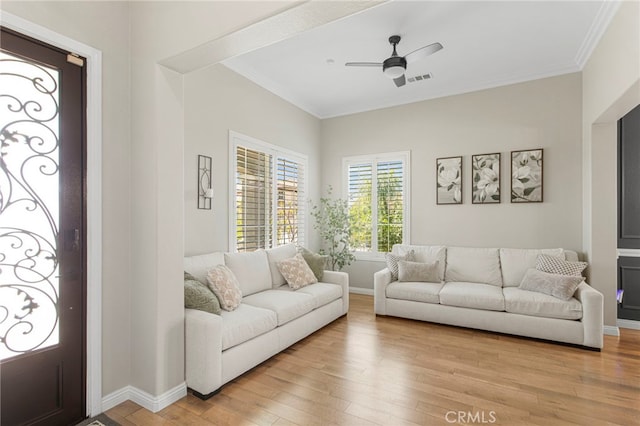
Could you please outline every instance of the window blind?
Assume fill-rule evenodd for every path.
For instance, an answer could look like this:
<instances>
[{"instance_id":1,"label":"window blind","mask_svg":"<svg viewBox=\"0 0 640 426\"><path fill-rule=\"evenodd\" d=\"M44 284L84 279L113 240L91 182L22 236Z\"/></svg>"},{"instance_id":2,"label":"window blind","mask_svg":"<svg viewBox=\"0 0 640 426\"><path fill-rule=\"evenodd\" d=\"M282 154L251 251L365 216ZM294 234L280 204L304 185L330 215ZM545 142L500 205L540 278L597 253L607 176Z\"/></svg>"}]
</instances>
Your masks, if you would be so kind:
<instances>
[{"instance_id":1,"label":"window blind","mask_svg":"<svg viewBox=\"0 0 640 426\"><path fill-rule=\"evenodd\" d=\"M271 217L272 203L272 178L271 155L239 146L236 152L236 236L238 251L252 251L262 248L272 247L272 221Z\"/></svg>"},{"instance_id":2,"label":"window blind","mask_svg":"<svg viewBox=\"0 0 640 426\"><path fill-rule=\"evenodd\" d=\"M357 251L370 251L372 247L373 214L371 202L372 198L373 166L371 162L365 163L350 164L348 167L348 201L351 235L352 250Z\"/></svg>"},{"instance_id":3,"label":"window blind","mask_svg":"<svg viewBox=\"0 0 640 426\"><path fill-rule=\"evenodd\" d=\"M409 152L401 152L368 156L348 157L344 159L346 177L351 235L351 249L356 252L368 252L375 253L390 252L393 245L408 240L408 176Z\"/></svg>"},{"instance_id":4,"label":"window blind","mask_svg":"<svg viewBox=\"0 0 640 426\"><path fill-rule=\"evenodd\" d=\"M236 133L232 133L230 137L231 171L234 182L232 189L235 200L235 212L230 213L230 249L240 251L252 251L262 248L269 248L290 243L304 245L305 237L307 206L306 179L307 161L306 157Z\"/></svg>"},{"instance_id":5,"label":"window blind","mask_svg":"<svg viewBox=\"0 0 640 426\"><path fill-rule=\"evenodd\" d=\"M377 163L377 200L378 210L377 243L379 252L390 252L393 244L401 243L403 234L404 187L403 180L404 169L402 161L385 161Z\"/></svg>"},{"instance_id":6,"label":"window blind","mask_svg":"<svg viewBox=\"0 0 640 426\"><path fill-rule=\"evenodd\" d=\"M305 218L305 206L304 201L306 198L304 180L304 165L298 162L280 157L277 160L277 191L276 232L278 245L282 245L290 243L298 243L304 240Z\"/></svg>"}]
</instances>

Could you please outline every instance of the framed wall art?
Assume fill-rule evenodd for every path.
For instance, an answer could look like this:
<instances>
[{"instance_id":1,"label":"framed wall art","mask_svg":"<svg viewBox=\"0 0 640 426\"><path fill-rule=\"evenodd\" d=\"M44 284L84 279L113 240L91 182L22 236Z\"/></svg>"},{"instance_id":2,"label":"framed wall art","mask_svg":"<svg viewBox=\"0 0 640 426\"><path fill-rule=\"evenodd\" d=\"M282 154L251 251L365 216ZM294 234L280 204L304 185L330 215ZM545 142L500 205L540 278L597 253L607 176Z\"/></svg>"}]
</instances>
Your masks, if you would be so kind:
<instances>
[{"instance_id":1,"label":"framed wall art","mask_svg":"<svg viewBox=\"0 0 640 426\"><path fill-rule=\"evenodd\" d=\"M500 165L501 153L494 153L490 154L481 154L472 156L472 204L493 204L500 203L501 199L500 190Z\"/></svg>"},{"instance_id":2,"label":"framed wall art","mask_svg":"<svg viewBox=\"0 0 640 426\"><path fill-rule=\"evenodd\" d=\"M511 151L511 203L520 203L543 202L543 149L533 149L534 150Z\"/></svg>"},{"instance_id":3,"label":"framed wall art","mask_svg":"<svg viewBox=\"0 0 640 426\"><path fill-rule=\"evenodd\" d=\"M437 177L437 187L436 200L438 205L451 204L462 204L462 156L455 157L439 158L436 161Z\"/></svg>"}]
</instances>

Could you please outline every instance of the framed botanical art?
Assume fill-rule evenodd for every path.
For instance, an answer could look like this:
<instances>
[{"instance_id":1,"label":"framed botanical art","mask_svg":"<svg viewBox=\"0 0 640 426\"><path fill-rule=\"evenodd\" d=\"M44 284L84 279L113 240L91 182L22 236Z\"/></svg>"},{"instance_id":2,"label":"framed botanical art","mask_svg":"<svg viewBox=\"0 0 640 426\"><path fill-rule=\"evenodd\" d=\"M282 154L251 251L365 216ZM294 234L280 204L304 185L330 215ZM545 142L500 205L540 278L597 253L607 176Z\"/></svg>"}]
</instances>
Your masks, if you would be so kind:
<instances>
[{"instance_id":1,"label":"framed botanical art","mask_svg":"<svg viewBox=\"0 0 640 426\"><path fill-rule=\"evenodd\" d=\"M472 204L491 204L500 203L501 199L500 192L500 163L501 153L494 153L490 154L472 155Z\"/></svg>"},{"instance_id":2,"label":"framed botanical art","mask_svg":"<svg viewBox=\"0 0 640 426\"><path fill-rule=\"evenodd\" d=\"M462 204L462 156L457 157L439 158L436 161L437 175L437 200L437 204Z\"/></svg>"},{"instance_id":3,"label":"framed botanical art","mask_svg":"<svg viewBox=\"0 0 640 426\"><path fill-rule=\"evenodd\" d=\"M532 150L511 151L511 203L518 203L543 202L543 149L536 149Z\"/></svg>"}]
</instances>

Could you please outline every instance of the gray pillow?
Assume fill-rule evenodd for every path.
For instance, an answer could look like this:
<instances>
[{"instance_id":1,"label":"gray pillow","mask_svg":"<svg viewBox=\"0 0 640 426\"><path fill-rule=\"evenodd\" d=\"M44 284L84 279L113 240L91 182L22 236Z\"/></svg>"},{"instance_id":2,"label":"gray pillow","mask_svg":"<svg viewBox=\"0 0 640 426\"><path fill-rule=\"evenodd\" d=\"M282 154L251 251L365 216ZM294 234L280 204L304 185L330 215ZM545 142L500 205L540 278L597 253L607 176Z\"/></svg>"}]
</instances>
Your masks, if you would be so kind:
<instances>
[{"instance_id":1,"label":"gray pillow","mask_svg":"<svg viewBox=\"0 0 640 426\"><path fill-rule=\"evenodd\" d=\"M184 282L184 300L185 308L196 309L218 315L221 313L221 307L218 299L214 293L205 285L194 279L186 279Z\"/></svg>"},{"instance_id":2,"label":"gray pillow","mask_svg":"<svg viewBox=\"0 0 640 426\"><path fill-rule=\"evenodd\" d=\"M553 274L533 269L528 269L524 276L519 288L525 290L537 292L553 296L562 300L569 301L573 296L577 288L584 279L583 277L577 276Z\"/></svg>"},{"instance_id":3,"label":"gray pillow","mask_svg":"<svg viewBox=\"0 0 640 426\"><path fill-rule=\"evenodd\" d=\"M398 260L398 281L405 282L409 281L412 282L423 282L440 283L439 274L439 260L432 263L412 262L414 261Z\"/></svg>"},{"instance_id":4,"label":"gray pillow","mask_svg":"<svg viewBox=\"0 0 640 426\"><path fill-rule=\"evenodd\" d=\"M313 272L318 281L321 281L323 277L323 273L329 256L317 254L303 247L299 247L297 251L301 254L308 265Z\"/></svg>"},{"instance_id":5,"label":"gray pillow","mask_svg":"<svg viewBox=\"0 0 640 426\"><path fill-rule=\"evenodd\" d=\"M411 261L415 261L415 251L411 250L405 255L397 255L390 253L385 253L385 259L387 264L387 268L390 270L391 274L392 281L398 280L398 275L399 271L398 266L398 261L403 260Z\"/></svg>"}]
</instances>

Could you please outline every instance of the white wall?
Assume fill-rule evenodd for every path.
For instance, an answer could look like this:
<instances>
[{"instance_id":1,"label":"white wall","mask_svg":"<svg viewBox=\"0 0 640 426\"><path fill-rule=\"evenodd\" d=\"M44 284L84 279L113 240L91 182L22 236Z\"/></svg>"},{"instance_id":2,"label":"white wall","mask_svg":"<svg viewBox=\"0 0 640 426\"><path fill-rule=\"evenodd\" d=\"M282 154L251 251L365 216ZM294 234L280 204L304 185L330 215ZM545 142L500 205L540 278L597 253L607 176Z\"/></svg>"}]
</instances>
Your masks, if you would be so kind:
<instances>
[{"instance_id":1,"label":"white wall","mask_svg":"<svg viewBox=\"0 0 640 426\"><path fill-rule=\"evenodd\" d=\"M617 224L616 142L617 138L616 121L640 103L640 3L636 1L624 1L587 63L583 71L583 142L585 179L584 184L584 249L590 263L590 283L605 295L604 325L615 326L617 317L616 293L617 283L616 249L617 241Z\"/></svg>"},{"instance_id":2,"label":"white wall","mask_svg":"<svg viewBox=\"0 0 640 426\"><path fill-rule=\"evenodd\" d=\"M134 118L131 123L132 159L132 218L131 251L132 255L131 296L135 307L132 311L132 343L130 384L153 395L161 395L179 388L184 384L184 315L183 298L184 214L182 201L184 188L184 85L183 76L158 64L164 59L195 47L275 13L283 7L282 2L131 2L131 111Z\"/></svg>"},{"instance_id":3,"label":"white wall","mask_svg":"<svg viewBox=\"0 0 640 426\"><path fill-rule=\"evenodd\" d=\"M103 55L103 87L109 90L103 90L102 114L103 126L102 177L103 211L102 284L103 318L102 343L103 393L108 393L129 384L130 368L130 324L131 320L130 297L130 276L131 270L129 236L131 232L131 193L129 183L131 179L130 142L129 41L129 4L124 2L24 2L4 1L0 4L3 10L100 50Z\"/></svg>"},{"instance_id":4,"label":"white wall","mask_svg":"<svg viewBox=\"0 0 640 426\"><path fill-rule=\"evenodd\" d=\"M491 247L560 247L580 251L582 247L581 195L582 191L581 108L581 75L577 73L546 79L325 120L322 123L323 187L329 184L342 189L341 159L345 156L403 150L411 150L411 243ZM544 148L544 203L510 204L510 150ZM497 205L471 205L471 154L502 152L501 204ZM436 158L463 155L463 205L436 205ZM350 269L352 286L372 288L372 272L383 267L382 263L360 262Z\"/></svg>"},{"instance_id":5,"label":"white wall","mask_svg":"<svg viewBox=\"0 0 640 426\"><path fill-rule=\"evenodd\" d=\"M232 130L263 141L307 155L309 159L308 181L310 197L317 200L320 164L320 120L292 105L222 65L216 65L185 75L185 128L184 169L185 255L189 255L228 250L229 232L229 212L235 200L229 200L229 154L228 131ZM214 197L212 210L197 209L197 155L213 156L213 179ZM307 245L314 247L316 243L315 238L311 238ZM309 236L313 235L310 221Z\"/></svg>"}]
</instances>

